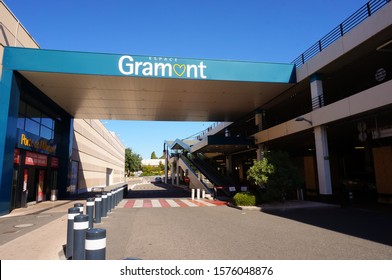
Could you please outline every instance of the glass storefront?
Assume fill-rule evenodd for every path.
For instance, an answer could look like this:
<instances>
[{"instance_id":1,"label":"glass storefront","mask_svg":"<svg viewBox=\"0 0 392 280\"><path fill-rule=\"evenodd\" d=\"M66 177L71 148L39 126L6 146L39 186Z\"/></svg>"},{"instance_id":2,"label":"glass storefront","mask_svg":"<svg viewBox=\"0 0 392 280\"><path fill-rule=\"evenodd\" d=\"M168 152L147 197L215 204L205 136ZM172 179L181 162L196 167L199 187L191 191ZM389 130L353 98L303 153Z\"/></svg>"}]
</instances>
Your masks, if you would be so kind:
<instances>
[{"instance_id":1,"label":"glass storefront","mask_svg":"<svg viewBox=\"0 0 392 280\"><path fill-rule=\"evenodd\" d=\"M21 99L19 105L19 111L17 125L17 141L14 156L14 164L13 181L11 203L11 208L26 207L28 204L57 199L59 183L59 167L62 161L58 155L57 143L61 141L60 137L61 135L57 116L51 117L44 112L43 108L39 109L25 100Z\"/></svg>"}]
</instances>

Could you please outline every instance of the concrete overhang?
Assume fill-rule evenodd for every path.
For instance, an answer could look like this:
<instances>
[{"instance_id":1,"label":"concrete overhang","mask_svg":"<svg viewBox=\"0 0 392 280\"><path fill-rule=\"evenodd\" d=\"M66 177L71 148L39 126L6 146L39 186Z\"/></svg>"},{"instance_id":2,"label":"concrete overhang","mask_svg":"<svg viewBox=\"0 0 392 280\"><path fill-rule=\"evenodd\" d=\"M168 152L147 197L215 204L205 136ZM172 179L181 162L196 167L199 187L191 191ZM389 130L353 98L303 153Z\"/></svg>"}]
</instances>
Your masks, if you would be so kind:
<instances>
[{"instance_id":1,"label":"concrete overhang","mask_svg":"<svg viewBox=\"0 0 392 280\"><path fill-rule=\"evenodd\" d=\"M255 147L255 143L254 139L245 139L241 137L233 137L217 136L206 136L203 140L196 144L191 147L191 153L205 153L226 154L230 154L235 153L241 151L248 150L251 148Z\"/></svg>"},{"instance_id":2,"label":"concrete overhang","mask_svg":"<svg viewBox=\"0 0 392 280\"><path fill-rule=\"evenodd\" d=\"M254 110L291 87L296 81L294 64L283 64L182 58L91 53L49 50L6 47L4 51L3 66L5 70L17 71L41 91L75 118L100 119L179 121L234 121Z\"/></svg>"}]
</instances>

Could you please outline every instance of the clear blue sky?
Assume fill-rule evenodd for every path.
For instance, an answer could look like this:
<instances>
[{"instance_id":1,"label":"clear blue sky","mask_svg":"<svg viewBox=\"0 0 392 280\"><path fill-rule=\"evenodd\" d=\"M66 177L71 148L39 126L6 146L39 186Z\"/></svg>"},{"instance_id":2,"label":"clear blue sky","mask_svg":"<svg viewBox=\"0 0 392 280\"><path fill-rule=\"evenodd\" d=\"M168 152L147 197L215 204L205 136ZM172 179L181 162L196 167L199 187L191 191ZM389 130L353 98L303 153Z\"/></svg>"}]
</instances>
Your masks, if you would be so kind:
<instances>
[{"instance_id":1,"label":"clear blue sky","mask_svg":"<svg viewBox=\"0 0 392 280\"><path fill-rule=\"evenodd\" d=\"M227 0L195 0L191 1L181 0L140 0L136 1L124 0L105 1L69 0L64 1L44 0L4 0L6 4L39 44L41 48L51 49L142 55L193 58L225 59L268 62L290 62L368 1L364 0L296 0L245 0L241 1ZM103 121L106 127L117 134L125 146L140 154L144 158L149 158L154 150L159 157L162 153L164 140L187 137L207 128L211 123L192 122Z\"/></svg>"}]
</instances>

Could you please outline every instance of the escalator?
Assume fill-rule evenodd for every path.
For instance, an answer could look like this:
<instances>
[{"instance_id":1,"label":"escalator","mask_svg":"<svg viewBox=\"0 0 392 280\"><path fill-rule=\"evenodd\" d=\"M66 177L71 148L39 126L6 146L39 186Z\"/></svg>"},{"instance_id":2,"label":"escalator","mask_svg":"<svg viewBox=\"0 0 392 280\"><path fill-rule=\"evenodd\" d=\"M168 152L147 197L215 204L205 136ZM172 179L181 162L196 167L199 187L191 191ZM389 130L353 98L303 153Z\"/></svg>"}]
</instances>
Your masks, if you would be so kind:
<instances>
[{"instance_id":1,"label":"escalator","mask_svg":"<svg viewBox=\"0 0 392 280\"><path fill-rule=\"evenodd\" d=\"M178 161L179 167L180 167L184 170L188 170L188 174L187 175L190 180L190 186L192 186L192 188L204 190L213 197L214 192L213 185L210 181L204 179L200 174L196 166L194 166L190 160L186 157L182 155L181 156Z\"/></svg>"},{"instance_id":2,"label":"escalator","mask_svg":"<svg viewBox=\"0 0 392 280\"><path fill-rule=\"evenodd\" d=\"M219 187L218 191L220 190L227 196L233 196L229 188L235 185L234 181L229 177L222 174L209 162L207 160L203 155L197 154L190 154L187 158L192 164L194 166L211 182L212 182L215 187Z\"/></svg>"}]
</instances>

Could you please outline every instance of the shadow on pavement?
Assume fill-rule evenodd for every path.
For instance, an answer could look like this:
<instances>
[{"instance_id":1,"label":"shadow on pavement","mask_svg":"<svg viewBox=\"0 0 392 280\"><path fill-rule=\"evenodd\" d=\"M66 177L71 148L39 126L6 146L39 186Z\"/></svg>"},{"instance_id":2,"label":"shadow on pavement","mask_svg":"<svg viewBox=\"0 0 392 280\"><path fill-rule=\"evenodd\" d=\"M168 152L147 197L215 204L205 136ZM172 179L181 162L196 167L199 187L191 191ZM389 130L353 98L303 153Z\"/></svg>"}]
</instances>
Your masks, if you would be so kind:
<instances>
[{"instance_id":1,"label":"shadow on pavement","mask_svg":"<svg viewBox=\"0 0 392 280\"><path fill-rule=\"evenodd\" d=\"M189 198L191 195L189 190L179 187L171 185L158 182L154 182L149 184L150 186L136 188L128 190L128 194L127 199L137 198Z\"/></svg>"},{"instance_id":2,"label":"shadow on pavement","mask_svg":"<svg viewBox=\"0 0 392 280\"><path fill-rule=\"evenodd\" d=\"M381 212L379 211L367 210L356 208L346 207L348 208L323 208L301 209L293 209L284 211L280 210L264 210L265 213L289 219L341 233L376 242L392 246L392 212L386 211Z\"/></svg>"}]
</instances>

